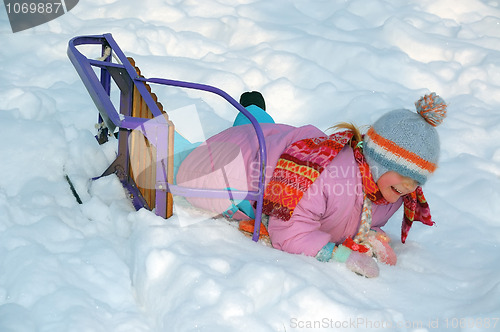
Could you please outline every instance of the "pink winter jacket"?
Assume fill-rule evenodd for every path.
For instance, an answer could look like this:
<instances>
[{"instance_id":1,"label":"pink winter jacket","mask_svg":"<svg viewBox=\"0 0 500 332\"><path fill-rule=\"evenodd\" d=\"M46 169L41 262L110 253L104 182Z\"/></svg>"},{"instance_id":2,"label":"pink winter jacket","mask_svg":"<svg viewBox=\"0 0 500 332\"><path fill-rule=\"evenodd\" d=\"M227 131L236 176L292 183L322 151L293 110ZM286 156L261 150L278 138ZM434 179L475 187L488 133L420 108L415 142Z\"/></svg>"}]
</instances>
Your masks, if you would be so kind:
<instances>
[{"instance_id":1,"label":"pink winter jacket","mask_svg":"<svg viewBox=\"0 0 500 332\"><path fill-rule=\"evenodd\" d=\"M360 224L363 196L360 172L351 148L346 146L325 169L304 195L296 207L290 220L285 221L270 216L268 229L273 247L287 252L315 256L321 248L329 242L340 243L349 236L356 234ZM258 155L258 140L251 124L230 128L210 138L188 155L179 168L176 181L180 185L197 188L256 190L258 185L259 164ZM325 136L323 132L311 125L296 127L280 124L261 124L266 141L267 154L266 185L269 181L280 156L291 143L306 138ZM373 205L372 227L382 227L402 204L401 198L397 203L385 205ZM198 207L220 214L231 206L231 201L227 199L188 198L189 202Z\"/></svg>"}]
</instances>

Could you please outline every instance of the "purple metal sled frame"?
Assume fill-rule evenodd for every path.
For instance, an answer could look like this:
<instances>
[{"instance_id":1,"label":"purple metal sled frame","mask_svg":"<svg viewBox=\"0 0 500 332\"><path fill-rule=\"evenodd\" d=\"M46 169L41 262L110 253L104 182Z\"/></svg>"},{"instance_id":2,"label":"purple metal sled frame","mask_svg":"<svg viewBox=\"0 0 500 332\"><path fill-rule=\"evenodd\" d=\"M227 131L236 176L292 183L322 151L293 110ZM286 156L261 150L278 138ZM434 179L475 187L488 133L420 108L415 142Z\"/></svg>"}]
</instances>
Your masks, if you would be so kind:
<instances>
[{"instance_id":1,"label":"purple metal sled frame","mask_svg":"<svg viewBox=\"0 0 500 332\"><path fill-rule=\"evenodd\" d=\"M255 118L233 98L221 89L209 85L159 78L141 78L113 38L111 34L98 35L75 37L69 41L67 54L84 84L99 111L99 121L101 128L96 137L100 144L105 142L109 133L119 130L118 154L115 160L100 177L112 174L116 174L125 189L130 195L133 204L136 209L145 208L151 210L155 209L156 214L165 218L167 193L189 197L225 198L256 201L255 227L252 239L258 241L260 231L265 181L266 157L266 149L265 140L261 127ZM144 83L157 84L206 91L220 96L248 118L253 126L259 143L260 168L258 191L246 191L192 188L175 185L168 182L165 166L168 162L169 157L167 153L169 124L158 107ZM140 192L134 180L129 174L129 154L128 137L132 130L139 130L156 148L156 182L155 186L156 206L150 208ZM155 117L153 120L131 116L131 95L134 85ZM101 45L101 50L102 57L97 60L87 58L76 48L83 45ZM111 100L111 78L120 90L120 108L119 113ZM120 63L112 62L113 51ZM99 78L94 69L100 70Z\"/></svg>"}]
</instances>

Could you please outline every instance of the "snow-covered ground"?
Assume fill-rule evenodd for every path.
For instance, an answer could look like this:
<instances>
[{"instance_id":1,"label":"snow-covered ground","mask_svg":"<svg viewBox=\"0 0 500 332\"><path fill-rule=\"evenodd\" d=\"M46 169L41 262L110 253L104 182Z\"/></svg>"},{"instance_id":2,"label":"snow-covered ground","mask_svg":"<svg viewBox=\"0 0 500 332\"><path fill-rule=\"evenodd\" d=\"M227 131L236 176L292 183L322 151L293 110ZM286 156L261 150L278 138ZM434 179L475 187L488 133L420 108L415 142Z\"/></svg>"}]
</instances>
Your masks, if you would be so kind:
<instances>
[{"instance_id":1,"label":"snow-covered ground","mask_svg":"<svg viewBox=\"0 0 500 332\"><path fill-rule=\"evenodd\" d=\"M13 35L4 9L0 9L0 331L311 331L315 330L446 331L500 331L500 101L500 2L496 0L317 0L313 1L295 0L146 0L82 0L73 10L52 22ZM398 242L402 215L396 214L385 229L394 238L399 259L396 267L382 266L379 279L360 278L338 263L320 263L313 258L287 254L251 241L225 221L197 217L197 222L185 223L177 215L166 221L145 210L134 211L115 176L92 182L81 206L76 203L63 176L68 172L77 183L101 174L115 155L114 142L100 147L95 140L96 109L66 55L67 43L73 36L111 32L127 55L133 56L145 75L214 84L236 98L245 90L260 90L265 95L269 112L277 121L294 125L313 124L324 130L342 120L367 126L388 109L410 108L421 95L434 90L449 103L448 117L438 129L443 144L440 168L424 189L437 225L431 228L416 222L405 245ZM206 137L231 125L235 111L190 92L174 93L177 97L162 101L168 110L197 104ZM184 135L200 134L184 128Z\"/></svg>"}]
</instances>

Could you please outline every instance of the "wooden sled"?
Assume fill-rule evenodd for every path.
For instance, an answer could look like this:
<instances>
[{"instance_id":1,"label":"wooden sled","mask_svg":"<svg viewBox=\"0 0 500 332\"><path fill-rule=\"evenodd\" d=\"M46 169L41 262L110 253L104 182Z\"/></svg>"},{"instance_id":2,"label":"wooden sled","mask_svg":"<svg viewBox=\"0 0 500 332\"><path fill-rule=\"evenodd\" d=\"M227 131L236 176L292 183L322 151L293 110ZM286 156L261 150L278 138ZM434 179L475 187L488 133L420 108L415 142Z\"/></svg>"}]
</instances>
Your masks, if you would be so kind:
<instances>
[{"instance_id":1,"label":"wooden sled","mask_svg":"<svg viewBox=\"0 0 500 332\"><path fill-rule=\"evenodd\" d=\"M157 78L144 78L132 59L126 57L110 33L96 36L82 36L71 39L68 46L68 56L99 111L97 140L101 144L105 143L111 135L118 135L118 153L115 160L100 177L116 173L136 209L146 208L165 218L172 216L173 210L173 194L188 197L228 198L240 200L256 201L256 209L255 228L251 239L258 242L261 222L266 162L266 148L263 133L257 120L243 107L224 91L212 86L196 83ZM205 91L219 95L247 117L254 127L259 144L261 167L258 190L252 191L189 188L173 184L174 140L175 126L169 119L157 97L151 90L151 84L158 84ZM90 59L79 50L80 47L87 47L93 45L100 47L100 58ZM115 106L111 97L112 86L119 89L119 105Z\"/></svg>"}]
</instances>

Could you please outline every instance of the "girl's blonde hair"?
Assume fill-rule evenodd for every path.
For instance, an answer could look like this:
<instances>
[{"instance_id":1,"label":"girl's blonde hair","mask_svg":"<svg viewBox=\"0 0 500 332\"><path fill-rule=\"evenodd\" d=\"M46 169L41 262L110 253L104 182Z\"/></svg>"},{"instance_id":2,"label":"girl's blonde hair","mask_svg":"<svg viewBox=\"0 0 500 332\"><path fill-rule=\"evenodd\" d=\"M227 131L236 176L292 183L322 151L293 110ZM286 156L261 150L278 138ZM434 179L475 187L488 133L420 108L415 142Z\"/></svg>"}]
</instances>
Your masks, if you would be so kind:
<instances>
[{"instance_id":1,"label":"girl's blonde hair","mask_svg":"<svg viewBox=\"0 0 500 332\"><path fill-rule=\"evenodd\" d=\"M357 126L352 123L345 122L341 122L327 129L340 130L340 129L345 130L349 130L353 132L353 137L351 138L357 142L363 141L362 140L362 136L361 131Z\"/></svg>"}]
</instances>

